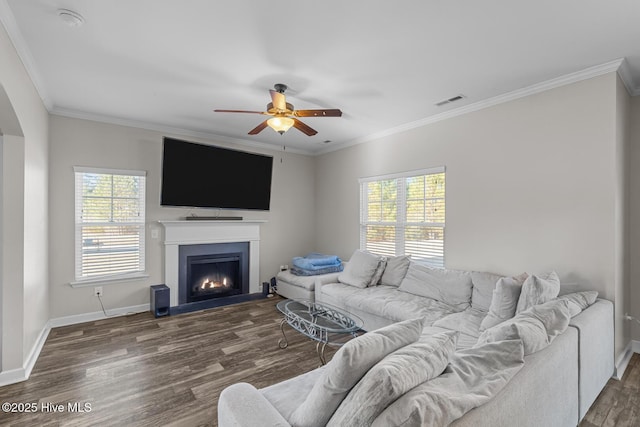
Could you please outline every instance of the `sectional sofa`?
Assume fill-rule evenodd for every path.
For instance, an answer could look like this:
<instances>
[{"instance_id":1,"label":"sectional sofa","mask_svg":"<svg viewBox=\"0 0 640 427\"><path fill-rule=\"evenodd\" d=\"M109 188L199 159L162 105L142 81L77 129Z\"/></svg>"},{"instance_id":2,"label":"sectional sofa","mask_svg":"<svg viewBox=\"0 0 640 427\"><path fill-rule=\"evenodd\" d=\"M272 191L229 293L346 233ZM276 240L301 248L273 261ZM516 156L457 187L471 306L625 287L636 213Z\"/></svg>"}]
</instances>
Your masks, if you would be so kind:
<instances>
[{"instance_id":1,"label":"sectional sofa","mask_svg":"<svg viewBox=\"0 0 640 427\"><path fill-rule=\"evenodd\" d=\"M357 250L341 273L317 276L313 282L313 295L317 302L332 305L362 319L364 330L376 333L416 319L421 321L421 338L417 342L382 355L345 394L331 417L304 423L297 407L311 407L308 402L336 368L329 366L260 390L243 383L231 386L222 393L219 402L219 425L322 425L335 423L345 411L339 408L359 402L357 408L374 407L375 415L355 424L372 425L396 424L419 425L428 422L465 426L576 426L584 416L614 371L613 304L597 297L596 292L582 292L559 296L561 289L556 273L507 277L488 273L434 269L412 261L406 257L382 258ZM455 333L455 349L448 355L446 369L403 392L394 402L362 403L362 397L351 397L374 370L400 354L403 350L430 340L447 341ZM506 349L509 357L522 358L501 366L497 354ZM456 368L466 360L487 364L489 372L480 371L475 365ZM471 371L471 377L448 386L450 379L464 371ZM489 384L477 384L485 377ZM444 396L449 400L444 403L439 400ZM439 345L434 354L446 346ZM521 350L515 350L515 342Z\"/></svg>"}]
</instances>

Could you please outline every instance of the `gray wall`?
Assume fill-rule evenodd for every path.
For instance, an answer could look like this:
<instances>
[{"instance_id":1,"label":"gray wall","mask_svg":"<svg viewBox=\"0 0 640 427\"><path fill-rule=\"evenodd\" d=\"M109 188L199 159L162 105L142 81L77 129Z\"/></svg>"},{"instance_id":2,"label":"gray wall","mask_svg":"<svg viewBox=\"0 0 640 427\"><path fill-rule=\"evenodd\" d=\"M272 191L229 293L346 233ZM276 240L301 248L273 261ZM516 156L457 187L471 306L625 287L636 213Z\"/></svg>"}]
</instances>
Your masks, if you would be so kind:
<instances>
[{"instance_id":1,"label":"gray wall","mask_svg":"<svg viewBox=\"0 0 640 427\"><path fill-rule=\"evenodd\" d=\"M50 120L51 148L50 188L51 192L50 214L51 220L51 314L53 318L100 311L99 301L93 295L93 288L71 288L68 283L74 280L74 183L73 166L87 166L147 171L147 235L146 268L151 277L147 280L126 282L104 285L104 302L107 309L137 306L149 303L149 285L163 283L164 273L162 227L157 220L177 220L193 213L204 216L216 214L217 210L171 208L161 207L159 202L162 154L162 133L148 130L52 115ZM223 215L237 215L255 219L267 219L267 223L261 225L260 281L267 281L277 273L279 264L290 264L291 257L314 250L315 197L314 190L314 159L308 156L235 146L235 149L274 155L271 212L242 212L224 211ZM201 142L230 147L228 143L203 140L199 138L174 135L165 135L196 142ZM154 227L160 231L160 238L152 240L150 232Z\"/></svg>"},{"instance_id":2,"label":"gray wall","mask_svg":"<svg viewBox=\"0 0 640 427\"><path fill-rule=\"evenodd\" d=\"M445 267L496 272L504 274L535 273L556 269L563 282L577 282L580 289L597 289L601 295L622 307L624 302L619 292L626 287L621 261L625 226L616 222L624 217L624 193L620 182L621 160L617 130L618 83L616 73L611 73L387 137L320 156L316 164L317 249L347 258L359 244L359 197L358 178L444 165L447 173ZM621 334L616 339L616 353L620 354L626 343ZM623 321L618 311L616 321L617 331L621 333Z\"/></svg>"}]
</instances>

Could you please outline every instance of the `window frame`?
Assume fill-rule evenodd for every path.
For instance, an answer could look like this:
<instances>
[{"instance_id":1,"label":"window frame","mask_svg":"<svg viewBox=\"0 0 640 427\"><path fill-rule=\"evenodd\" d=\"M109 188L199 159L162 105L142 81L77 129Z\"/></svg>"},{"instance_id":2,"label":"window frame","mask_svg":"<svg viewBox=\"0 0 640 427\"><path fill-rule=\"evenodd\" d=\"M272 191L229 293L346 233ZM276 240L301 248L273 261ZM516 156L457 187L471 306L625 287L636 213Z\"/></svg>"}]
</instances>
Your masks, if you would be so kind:
<instances>
[{"instance_id":1,"label":"window frame","mask_svg":"<svg viewBox=\"0 0 640 427\"><path fill-rule=\"evenodd\" d=\"M148 278L149 276L146 272L146 183L147 171L75 166L74 172L74 281L69 282L72 287L92 286L98 283L104 283L117 282ZM139 237L137 249L138 268L97 275L88 275L82 276L83 270L83 228L90 227L110 226L111 225L137 227ZM113 221L113 217L108 221L83 221L83 202L85 198L83 194L83 179L86 174L96 174L116 176L141 177L141 184L136 197L131 199L137 200L139 219L134 221ZM110 200L109 209L113 213L114 201L123 199L112 194L106 198Z\"/></svg>"},{"instance_id":2,"label":"window frame","mask_svg":"<svg viewBox=\"0 0 640 427\"><path fill-rule=\"evenodd\" d=\"M445 230L446 218L441 222L416 221L411 222L407 220L407 206L408 196L406 192L406 185L407 179L411 178L437 174L444 174L445 178L444 189L444 197L441 198L443 203L446 217L446 170L443 166L363 178L359 178L360 200L360 222L359 226L360 250L367 250L367 229L371 226L394 227L394 256L405 255L407 247L405 232L408 227L417 227L441 229L442 237L442 245L435 262L430 261L426 258L417 258L416 261L437 268L445 268ZM395 207L396 211L395 221L382 221L382 216L380 221L369 220L369 203L368 184L374 182L389 181L394 179L396 188ZM424 201L426 210L426 202L435 199L427 198L425 193ZM384 202L381 197L381 207Z\"/></svg>"}]
</instances>

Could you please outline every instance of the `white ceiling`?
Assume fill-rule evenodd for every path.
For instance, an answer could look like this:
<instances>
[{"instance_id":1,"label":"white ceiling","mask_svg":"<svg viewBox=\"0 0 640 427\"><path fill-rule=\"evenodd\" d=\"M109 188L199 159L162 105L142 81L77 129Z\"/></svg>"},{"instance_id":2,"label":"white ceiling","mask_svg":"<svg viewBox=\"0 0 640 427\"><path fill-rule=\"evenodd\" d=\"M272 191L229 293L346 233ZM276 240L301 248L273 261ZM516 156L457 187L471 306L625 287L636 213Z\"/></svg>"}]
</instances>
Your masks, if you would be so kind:
<instances>
[{"instance_id":1,"label":"white ceiling","mask_svg":"<svg viewBox=\"0 0 640 427\"><path fill-rule=\"evenodd\" d=\"M640 0L543 0L533 1L493 0L407 0L398 2L375 0L325 1L261 0L214 1L208 0L0 0L0 15L47 106L52 113L135 125L190 135L200 135L235 142L251 141L313 153L358 142L459 109L554 79L607 63L626 57L626 84L635 93L640 85ZM281 136L268 128L255 137L246 134L265 118L258 115L213 113L213 109L263 110L270 100L268 91L276 83L288 84L287 100L298 109L341 108L343 118L306 118L302 120L319 132L311 138L294 129ZM85 18L81 27L69 27L56 15L59 8L73 9ZM467 98L440 108L434 103L461 93Z\"/></svg>"}]
</instances>

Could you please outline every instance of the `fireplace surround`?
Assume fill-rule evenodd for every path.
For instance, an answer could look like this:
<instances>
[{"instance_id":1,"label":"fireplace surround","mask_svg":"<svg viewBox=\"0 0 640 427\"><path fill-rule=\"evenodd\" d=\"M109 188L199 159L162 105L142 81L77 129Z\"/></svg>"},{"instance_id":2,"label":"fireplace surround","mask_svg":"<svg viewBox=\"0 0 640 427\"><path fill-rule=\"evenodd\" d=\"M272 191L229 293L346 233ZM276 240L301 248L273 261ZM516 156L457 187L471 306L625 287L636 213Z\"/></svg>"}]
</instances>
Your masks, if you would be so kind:
<instances>
[{"instance_id":1,"label":"fireplace surround","mask_svg":"<svg viewBox=\"0 0 640 427\"><path fill-rule=\"evenodd\" d=\"M215 262L215 258L220 258L225 262L236 262L227 258L234 258L239 252L245 259L246 265L240 274L242 280L246 282L241 289L242 295L225 295L224 297L204 298L213 302L210 306L223 305L216 302L228 298L232 299L261 293L259 274L260 224L267 222L263 220L223 221L160 221L164 228L165 266L165 283L170 290L170 298L171 312L191 311L183 308L192 305L198 309L207 308L206 301L187 301L186 290L180 291L181 261L181 252L193 257L196 264L196 271L200 268L198 263L208 257ZM217 292L215 284L208 293ZM202 291L210 289L207 285ZM211 281L216 282L212 276ZM237 249L241 247L246 249Z\"/></svg>"}]
</instances>

